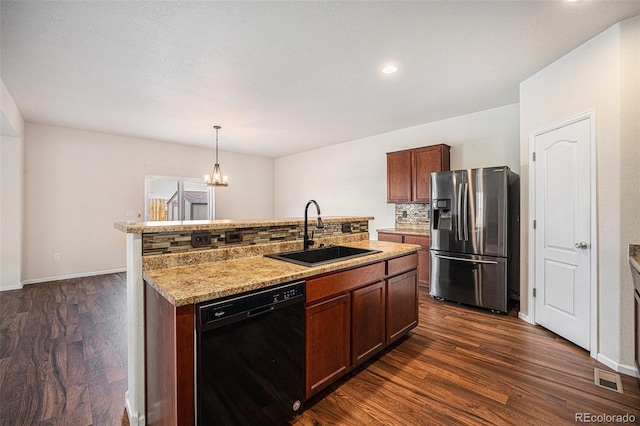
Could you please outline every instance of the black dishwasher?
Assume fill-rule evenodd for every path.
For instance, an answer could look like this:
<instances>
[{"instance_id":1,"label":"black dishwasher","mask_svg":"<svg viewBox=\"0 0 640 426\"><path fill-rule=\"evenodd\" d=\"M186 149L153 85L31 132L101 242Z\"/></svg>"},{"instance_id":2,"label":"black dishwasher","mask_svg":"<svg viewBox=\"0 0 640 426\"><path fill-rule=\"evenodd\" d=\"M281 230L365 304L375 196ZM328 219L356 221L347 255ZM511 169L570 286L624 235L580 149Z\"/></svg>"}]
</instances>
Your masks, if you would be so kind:
<instances>
[{"instance_id":1,"label":"black dishwasher","mask_svg":"<svg viewBox=\"0 0 640 426\"><path fill-rule=\"evenodd\" d=\"M304 320L305 281L296 281L229 298L199 304L197 308L197 420L199 425L281 425L301 411L304 386Z\"/></svg>"}]
</instances>

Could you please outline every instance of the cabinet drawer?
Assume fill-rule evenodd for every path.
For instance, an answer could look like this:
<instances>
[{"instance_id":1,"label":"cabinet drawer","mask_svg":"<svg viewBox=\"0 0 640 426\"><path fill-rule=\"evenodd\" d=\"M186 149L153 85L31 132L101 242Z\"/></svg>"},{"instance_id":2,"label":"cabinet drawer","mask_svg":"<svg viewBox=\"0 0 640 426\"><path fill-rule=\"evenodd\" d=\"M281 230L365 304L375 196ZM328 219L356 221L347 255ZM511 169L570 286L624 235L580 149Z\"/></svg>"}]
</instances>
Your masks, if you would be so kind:
<instances>
[{"instance_id":1,"label":"cabinet drawer","mask_svg":"<svg viewBox=\"0 0 640 426\"><path fill-rule=\"evenodd\" d=\"M328 275L318 278L307 280L306 294L307 296L307 303L356 288L362 285L374 282L383 279L385 275L385 262L379 262L377 263L353 269Z\"/></svg>"},{"instance_id":2,"label":"cabinet drawer","mask_svg":"<svg viewBox=\"0 0 640 426\"><path fill-rule=\"evenodd\" d=\"M418 264L418 257L417 253L409 255L387 260L387 275L390 276L398 274L412 269L416 269Z\"/></svg>"},{"instance_id":3,"label":"cabinet drawer","mask_svg":"<svg viewBox=\"0 0 640 426\"><path fill-rule=\"evenodd\" d=\"M405 235L404 238L404 243L411 244L421 245L424 248L429 248L430 243L429 238L429 236L411 235Z\"/></svg>"},{"instance_id":4,"label":"cabinet drawer","mask_svg":"<svg viewBox=\"0 0 640 426\"><path fill-rule=\"evenodd\" d=\"M378 240L381 241L391 242L398 243L403 243L403 235L399 234L383 233L378 233Z\"/></svg>"}]
</instances>

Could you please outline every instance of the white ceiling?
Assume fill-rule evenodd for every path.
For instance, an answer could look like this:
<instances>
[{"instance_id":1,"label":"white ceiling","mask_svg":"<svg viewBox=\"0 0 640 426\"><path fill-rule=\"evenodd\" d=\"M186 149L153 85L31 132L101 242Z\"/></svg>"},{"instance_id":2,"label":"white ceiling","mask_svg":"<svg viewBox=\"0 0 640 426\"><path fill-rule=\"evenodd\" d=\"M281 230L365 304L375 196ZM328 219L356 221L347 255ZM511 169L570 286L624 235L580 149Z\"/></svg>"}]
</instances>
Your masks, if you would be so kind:
<instances>
[{"instance_id":1,"label":"white ceiling","mask_svg":"<svg viewBox=\"0 0 640 426\"><path fill-rule=\"evenodd\" d=\"M212 148L214 139L213 124L220 124L220 150L277 157L517 102L520 82L618 21L640 14L640 1L583 1L572 3L558 1L272 2L181 2L1 1L1 78L27 121ZM400 68L394 75L381 74L381 68L392 61Z\"/></svg>"}]
</instances>

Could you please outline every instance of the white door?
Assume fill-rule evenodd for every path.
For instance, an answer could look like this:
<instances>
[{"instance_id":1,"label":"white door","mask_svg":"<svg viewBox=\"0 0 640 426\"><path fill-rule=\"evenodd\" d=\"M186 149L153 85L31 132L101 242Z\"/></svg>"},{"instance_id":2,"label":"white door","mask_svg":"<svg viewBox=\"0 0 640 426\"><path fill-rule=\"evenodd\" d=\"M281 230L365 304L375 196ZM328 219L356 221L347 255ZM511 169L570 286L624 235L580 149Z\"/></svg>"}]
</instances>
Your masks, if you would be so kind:
<instances>
[{"instance_id":1,"label":"white door","mask_svg":"<svg viewBox=\"0 0 640 426\"><path fill-rule=\"evenodd\" d=\"M591 310L591 238L590 234L591 224L591 170L591 117L585 118L534 136L535 159L532 165L534 177L534 211L535 227L534 231L535 283L534 292L535 322L585 349L590 350Z\"/></svg>"}]
</instances>

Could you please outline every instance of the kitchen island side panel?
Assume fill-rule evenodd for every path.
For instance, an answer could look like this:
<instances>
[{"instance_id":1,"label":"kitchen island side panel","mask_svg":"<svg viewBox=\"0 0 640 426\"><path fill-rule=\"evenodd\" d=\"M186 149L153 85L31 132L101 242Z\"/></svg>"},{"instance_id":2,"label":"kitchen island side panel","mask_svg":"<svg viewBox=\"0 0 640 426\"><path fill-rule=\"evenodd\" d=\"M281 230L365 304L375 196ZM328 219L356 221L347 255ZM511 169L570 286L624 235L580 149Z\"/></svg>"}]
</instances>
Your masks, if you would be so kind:
<instances>
[{"instance_id":1,"label":"kitchen island side panel","mask_svg":"<svg viewBox=\"0 0 640 426\"><path fill-rule=\"evenodd\" d=\"M194 305L175 307L147 283L145 283L145 387L146 423L150 425L166 426L175 425L195 425L194 372Z\"/></svg>"}]
</instances>

